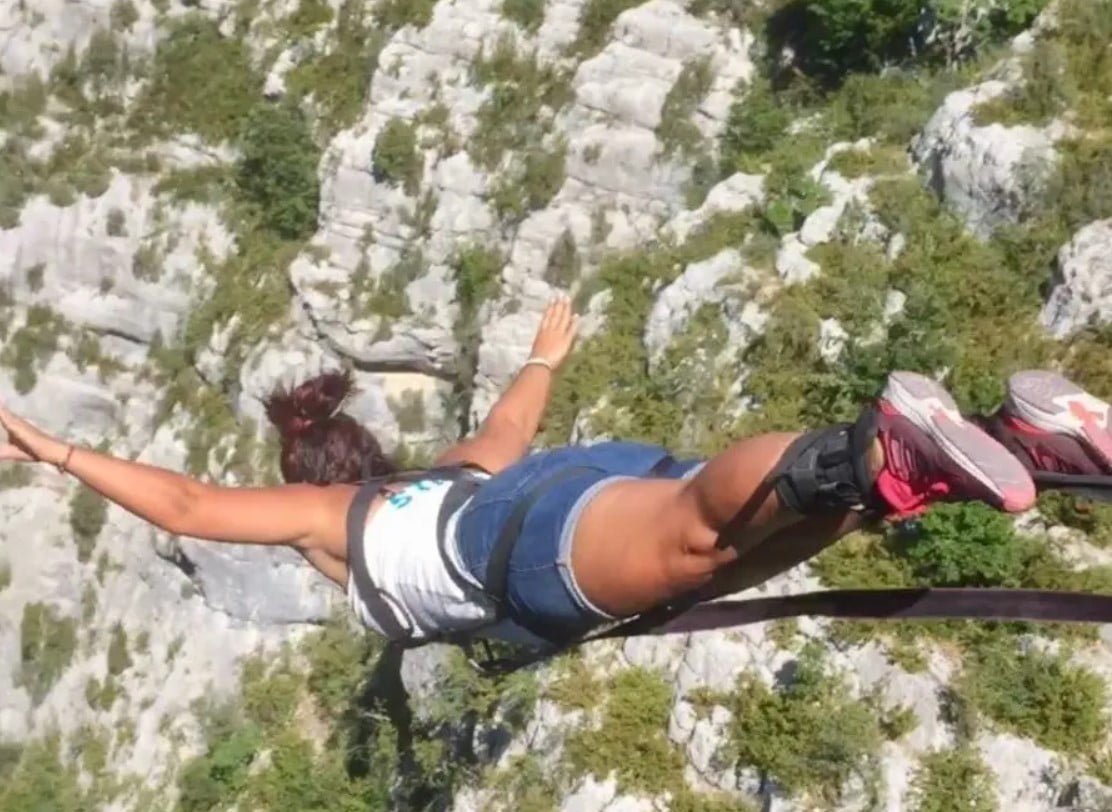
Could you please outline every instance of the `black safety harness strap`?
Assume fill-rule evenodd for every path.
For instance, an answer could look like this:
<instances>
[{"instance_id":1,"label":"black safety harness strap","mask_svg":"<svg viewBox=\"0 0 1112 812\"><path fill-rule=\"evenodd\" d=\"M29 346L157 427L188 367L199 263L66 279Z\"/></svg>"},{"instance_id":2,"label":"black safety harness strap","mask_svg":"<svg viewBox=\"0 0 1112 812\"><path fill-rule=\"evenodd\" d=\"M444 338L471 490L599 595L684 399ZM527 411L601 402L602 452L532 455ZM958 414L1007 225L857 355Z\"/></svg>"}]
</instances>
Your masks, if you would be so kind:
<instances>
[{"instance_id":1,"label":"black safety harness strap","mask_svg":"<svg viewBox=\"0 0 1112 812\"><path fill-rule=\"evenodd\" d=\"M1112 623L1112 595L1019 589L947 588L906 588L867 590L830 590L775 597L679 603L648 612L575 641L557 650L531 653L521 657L487 661L478 665L484 673L492 676L514 672L597 640L706 631L792 617L809 616L845 619L902 620L972 619L983 620L1103 623Z\"/></svg>"},{"instance_id":2,"label":"black safety harness strap","mask_svg":"<svg viewBox=\"0 0 1112 812\"><path fill-rule=\"evenodd\" d=\"M537 636L555 645L565 645L568 639L561 635L559 630L538 624L514 612L507 599L509 567L513 551L524 529L524 524L529 512L542 496L556 486L573 478L598 469L580 466L575 466L562 469L542 480L517 500L513 511L503 526L494 545L485 571L484 584L487 595L497 604L500 616L508 618Z\"/></svg>"},{"instance_id":3,"label":"black safety harness strap","mask_svg":"<svg viewBox=\"0 0 1112 812\"><path fill-rule=\"evenodd\" d=\"M451 516L476 492L483 481L475 474L485 472L477 466L445 466L423 471L407 471L371 478L361 484L349 507L346 519L346 540L348 563L358 595L373 620L387 639L399 645L424 644L432 639L414 640L414 629L402 625L390 604L392 597L376 585L368 570L363 552L364 532L370 507L377 495L389 493L388 485L413 483L421 481L452 481L452 487L448 490L437 517L438 546L450 576L464 589L470 592L475 591L451 563L446 551L446 527Z\"/></svg>"},{"instance_id":4,"label":"black safety harness strap","mask_svg":"<svg viewBox=\"0 0 1112 812\"><path fill-rule=\"evenodd\" d=\"M348 563L358 595L374 622L390 641L399 641L411 638L414 630L401 625L384 592L377 587L370 575L363 550L364 529L371 504L382 488L382 479L374 479L361 485L348 509L346 525Z\"/></svg>"}]
</instances>

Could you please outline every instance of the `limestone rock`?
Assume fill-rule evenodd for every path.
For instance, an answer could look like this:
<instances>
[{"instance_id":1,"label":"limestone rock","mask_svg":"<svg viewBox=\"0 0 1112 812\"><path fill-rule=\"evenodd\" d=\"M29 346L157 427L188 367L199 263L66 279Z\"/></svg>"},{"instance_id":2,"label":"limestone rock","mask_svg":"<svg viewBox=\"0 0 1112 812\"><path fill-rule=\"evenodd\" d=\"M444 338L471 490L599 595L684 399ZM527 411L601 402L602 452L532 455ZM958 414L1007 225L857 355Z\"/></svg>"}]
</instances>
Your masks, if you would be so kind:
<instances>
[{"instance_id":1,"label":"limestone rock","mask_svg":"<svg viewBox=\"0 0 1112 812\"><path fill-rule=\"evenodd\" d=\"M1010 86L1002 80L992 80L973 87L951 93L929 121L913 146L914 159L926 173L935 192L978 235L987 236L998 226L1016 221L1023 211L1028 199L1057 158L1053 143L1061 134L1061 125L1042 128L1025 125L1008 127L998 124L978 127L973 113L977 105L1002 95Z\"/></svg>"},{"instance_id":2,"label":"limestone rock","mask_svg":"<svg viewBox=\"0 0 1112 812\"><path fill-rule=\"evenodd\" d=\"M1083 328L1105 324L1112 318L1112 219L1086 225L1059 251L1055 284L1039 318L1043 324L1056 338L1063 338Z\"/></svg>"},{"instance_id":3,"label":"limestone rock","mask_svg":"<svg viewBox=\"0 0 1112 812\"><path fill-rule=\"evenodd\" d=\"M232 239L213 208L201 205L167 206L158 201L152 190L154 180L116 174L105 193L98 198L80 197L71 207L59 208L42 196L27 202L17 228L0 231L0 283L7 283L19 302L47 306L75 326L87 328L99 336L102 349L125 363L139 363L146 359L146 347L157 332L165 337L175 336L192 302L205 291L204 270L198 258L202 248L218 259L232 248Z\"/></svg>"}]
</instances>

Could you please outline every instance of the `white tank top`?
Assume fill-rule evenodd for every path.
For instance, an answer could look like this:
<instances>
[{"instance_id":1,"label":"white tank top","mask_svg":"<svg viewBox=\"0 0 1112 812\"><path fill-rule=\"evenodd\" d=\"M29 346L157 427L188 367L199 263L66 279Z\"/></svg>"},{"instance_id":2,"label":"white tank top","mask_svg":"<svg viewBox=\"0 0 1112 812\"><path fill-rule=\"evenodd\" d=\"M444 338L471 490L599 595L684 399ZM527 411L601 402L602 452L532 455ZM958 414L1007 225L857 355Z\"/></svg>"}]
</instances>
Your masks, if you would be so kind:
<instances>
[{"instance_id":1,"label":"white tank top","mask_svg":"<svg viewBox=\"0 0 1112 812\"><path fill-rule=\"evenodd\" d=\"M445 551L450 560L446 564L437 537L438 514L452 482L444 481L420 481L409 484L388 496L373 512L363 532L363 540L359 554L363 555L372 582L378 587L402 628L412 630L414 638L419 640L444 632L474 627L494 620L495 607L478 592L479 586L465 571L459 558L456 540L458 509L446 524ZM348 595L351 606L363 624L380 633L384 632L375 622L357 591L353 574L348 575ZM450 565L475 588L465 589L448 570Z\"/></svg>"}]
</instances>

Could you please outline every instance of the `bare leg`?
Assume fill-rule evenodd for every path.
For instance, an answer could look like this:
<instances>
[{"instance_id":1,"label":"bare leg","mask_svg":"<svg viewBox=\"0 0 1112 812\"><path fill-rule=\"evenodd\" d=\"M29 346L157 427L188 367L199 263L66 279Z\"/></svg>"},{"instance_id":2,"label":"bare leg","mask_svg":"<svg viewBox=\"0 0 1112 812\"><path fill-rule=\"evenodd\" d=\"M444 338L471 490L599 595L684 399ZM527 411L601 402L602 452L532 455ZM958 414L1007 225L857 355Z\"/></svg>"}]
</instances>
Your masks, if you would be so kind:
<instances>
[{"instance_id":1,"label":"bare leg","mask_svg":"<svg viewBox=\"0 0 1112 812\"><path fill-rule=\"evenodd\" d=\"M706 588L718 570L734 562L781 531L801 521L803 517L785 510L765 481L796 434L769 434L741 440L713 459L690 481L638 480L616 482L599 493L584 512L577 529L571 562L579 585L588 599L604 610L616 614L631 614L694 589Z\"/></svg>"},{"instance_id":2,"label":"bare leg","mask_svg":"<svg viewBox=\"0 0 1112 812\"><path fill-rule=\"evenodd\" d=\"M776 533L733 563L715 572L710 581L700 593L704 601L741 591L760 584L784 572L813 557L842 537L861 527L863 521L858 513L844 513L830 516L807 518Z\"/></svg>"}]
</instances>

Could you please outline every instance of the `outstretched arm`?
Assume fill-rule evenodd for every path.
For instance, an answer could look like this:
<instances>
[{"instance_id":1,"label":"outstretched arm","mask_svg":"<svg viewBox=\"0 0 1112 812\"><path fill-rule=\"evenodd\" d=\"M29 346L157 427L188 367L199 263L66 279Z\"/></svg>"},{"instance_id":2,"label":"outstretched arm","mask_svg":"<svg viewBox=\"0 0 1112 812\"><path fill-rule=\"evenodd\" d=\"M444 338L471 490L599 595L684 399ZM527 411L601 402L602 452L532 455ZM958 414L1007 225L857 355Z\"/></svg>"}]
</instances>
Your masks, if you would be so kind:
<instances>
[{"instance_id":1,"label":"outstretched arm","mask_svg":"<svg viewBox=\"0 0 1112 812\"><path fill-rule=\"evenodd\" d=\"M43 432L0 405L0 423L8 434L8 442L0 445L0 460L23 462L46 462L60 467L123 508L168 532L216 541L247 543L282 543L297 546L320 546L335 533L342 540L344 509L351 496L349 489L296 485L268 488L227 488L210 485L166 469L122 459L65 443Z\"/></svg>"},{"instance_id":2,"label":"outstretched arm","mask_svg":"<svg viewBox=\"0 0 1112 812\"><path fill-rule=\"evenodd\" d=\"M506 468L526 453L536 434L550 397L554 374L567 357L574 342L579 318L572 312L570 300L563 296L549 305L544 314L532 347L530 361L540 361L545 363L527 363L492 408L476 433L450 449L436 460L436 465L473 462L493 473Z\"/></svg>"}]
</instances>

